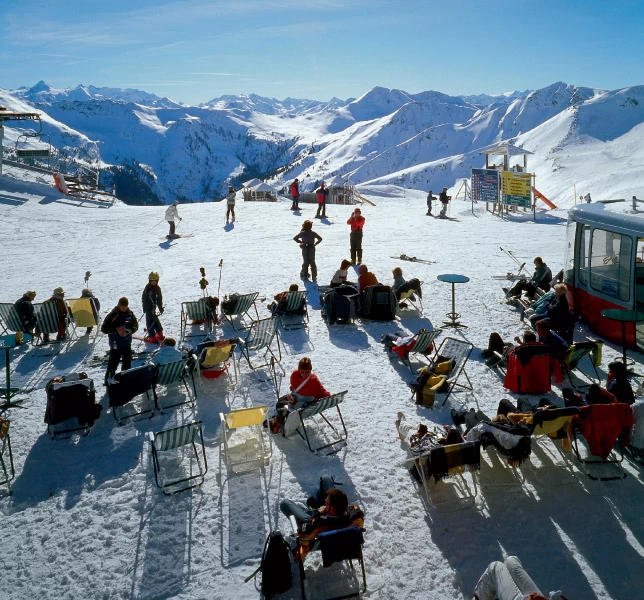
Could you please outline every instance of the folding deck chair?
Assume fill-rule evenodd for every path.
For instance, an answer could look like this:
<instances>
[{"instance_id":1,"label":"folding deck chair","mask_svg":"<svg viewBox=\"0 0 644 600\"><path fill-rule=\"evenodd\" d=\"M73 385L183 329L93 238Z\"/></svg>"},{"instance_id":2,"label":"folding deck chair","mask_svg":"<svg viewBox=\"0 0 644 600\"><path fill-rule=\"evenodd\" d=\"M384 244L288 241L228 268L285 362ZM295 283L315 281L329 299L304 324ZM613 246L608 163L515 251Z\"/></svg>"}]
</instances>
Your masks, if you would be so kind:
<instances>
[{"instance_id":1,"label":"folding deck chair","mask_svg":"<svg viewBox=\"0 0 644 600\"><path fill-rule=\"evenodd\" d=\"M322 532L312 539L306 538L298 533L298 526L294 516L290 516L289 520L293 533L297 540L297 544L294 553L299 566L301 590L303 600L306 600L306 574L304 562L305 557L312 552L320 551L322 556L322 563L324 568L329 568L335 563L349 561L349 565L357 586L357 590L350 593L345 592L327 599L330 600L342 600L354 597L358 597L367 590L366 575L362 547L364 543L363 530L356 525L344 528ZM362 577L362 589L355 573L353 560L357 561L360 566ZM317 590L325 584L320 583L315 585ZM303 545L307 546L307 552L303 551ZM327 582L330 576L325 574Z\"/></svg>"},{"instance_id":2,"label":"folding deck chair","mask_svg":"<svg viewBox=\"0 0 644 600\"><path fill-rule=\"evenodd\" d=\"M34 335L32 342L34 343L39 336L41 340L44 334L57 335L59 330L59 320L55 302L46 301L38 304L34 304L35 314L37 325L38 337ZM69 326L74 324L69 314L68 314L65 319L65 326L64 333L65 337L69 337Z\"/></svg>"},{"instance_id":3,"label":"folding deck chair","mask_svg":"<svg viewBox=\"0 0 644 600\"><path fill-rule=\"evenodd\" d=\"M602 349L603 342L592 340L583 341L571 344L564 358L561 362L562 369L566 374L572 386L577 388L572 380L571 374L574 369L584 374L593 383L600 384L601 378L597 368L601 363ZM587 356L590 363L593 368L596 379L589 374L579 369L579 363Z\"/></svg>"},{"instance_id":4,"label":"folding deck chair","mask_svg":"<svg viewBox=\"0 0 644 600\"><path fill-rule=\"evenodd\" d=\"M239 361L241 362L242 357L246 358L249 366L252 370L271 364L272 360L279 363L282 357L281 352L281 348L277 326L278 320L276 316L252 322L250 326L245 340L239 345L240 351ZM278 357L276 356L272 348L274 339L277 344ZM259 363L253 364L252 359L261 355Z\"/></svg>"},{"instance_id":5,"label":"folding deck chair","mask_svg":"<svg viewBox=\"0 0 644 600\"><path fill-rule=\"evenodd\" d=\"M180 327L180 333L182 338L186 338L195 337L210 333L217 316L213 314L211 308L203 299L195 301L187 301L181 303ZM205 331L198 332L187 335L187 328L191 326L190 321L196 322L193 325L201 324L205 324Z\"/></svg>"},{"instance_id":6,"label":"folding deck chair","mask_svg":"<svg viewBox=\"0 0 644 600\"><path fill-rule=\"evenodd\" d=\"M231 343L225 345L215 346L215 342L207 342L202 348L197 359L200 387L204 378L209 379L216 379L228 372L230 378L229 369L232 363L234 378L231 378L234 387L238 381L237 364L234 357L234 351L237 344Z\"/></svg>"},{"instance_id":7,"label":"folding deck chair","mask_svg":"<svg viewBox=\"0 0 644 600\"><path fill-rule=\"evenodd\" d=\"M423 311L422 296L418 294L417 289L423 286L424 281L419 281L419 287L415 290L408 290L400 293L398 297L398 311L401 315L401 311L408 312L413 310L422 315ZM411 309L405 309L400 307L404 302L411 306Z\"/></svg>"},{"instance_id":8,"label":"folding deck chair","mask_svg":"<svg viewBox=\"0 0 644 600\"><path fill-rule=\"evenodd\" d=\"M250 408L246 408L234 410L227 414L220 413L220 418L222 423L221 438L223 449L221 454L223 462L231 473L243 472L247 467L255 465L261 467L267 464L272 454L272 437L268 433L268 444L266 444L262 424L267 418L268 406L257 406Z\"/></svg>"},{"instance_id":9,"label":"folding deck chair","mask_svg":"<svg viewBox=\"0 0 644 600\"><path fill-rule=\"evenodd\" d=\"M469 390L473 389L465 368L468 360L474 347L472 343L452 337L448 337L443 339L432 360L429 368L432 369L438 364L448 360L453 362L453 367L447 378L446 382L448 386L445 397L441 405L444 405L456 386ZM465 377L467 384L458 383L462 373Z\"/></svg>"},{"instance_id":10,"label":"folding deck chair","mask_svg":"<svg viewBox=\"0 0 644 600\"><path fill-rule=\"evenodd\" d=\"M297 410L289 414L284 427L284 433L287 437L296 431L307 443L309 450L316 453L321 450L335 446L337 444L345 443L348 435L346 427L339 406L348 392L348 390L325 397L324 397ZM306 427L305 421L312 418L318 414L322 419L331 429L335 435L333 441L322 445L316 448L312 448L309 433ZM337 411L342 430L342 434L336 427L327 417L324 412L334 407ZM333 451L338 452L342 446Z\"/></svg>"},{"instance_id":11,"label":"folding deck chair","mask_svg":"<svg viewBox=\"0 0 644 600\"><path fill-rule=\"evenodd\" d=\"M364 289L362 306L361 317L373 320L384 321L394 320L396 316L398 307L398 302L395 295L390 286L378 284L379 285L369 286Z\"/></svg>"},{"instance_id":12,"label":"folding deck chair","mask_svg":"<svg viewBox=\"0 0 644 600\"><path fill-rule=\"evenodd\" d=\"M555 487L575 483L576 477L569 456L571 452L572 426L573 419L579 414L579 409L574 407L537 410L530 417L533 429L531 434L532 448L531 459L525 462L526 467L539 483ZM556 474L564 472L569 476L565 479L557 478ZM545 465L544 458L550 462L550 466ZM538 460L540 464L535 464L532 460ZM557 453L552 452L553 448Z\"/></svg>"},{"instance_id":13,"label":"folding deck chair","mask_svg":"<svg viewBox=\"0 0 644 600\"><path fill-rule=\"evenodd\" d=\"M117 373L107 381L107 388L109 400L109 405L112 409L112 413L118 425L122 425L124 420L147 414L152 418L156 404L154 400L154 380L155 366L151 364L146 364ZM132 401L141 395L145 395L145 399L142 404L137 405ZM129 410L122 408L130 403Z\"/></svg>"},{"instance_id":14,"label":"folding deck chair","mask_svg":"<svg viewBox=\"0 0 644 600\"><path fill-rule=\"evenodd\" d=\"M503 384L504 388L516 393L529 394L543 394L551 391L551 356L549 347L539 343L528 343L512 347L504 354L504 358L506 371ZM496 366L501 366L503 361ZM496 357L500 355L495 352Z\"/></svg>"},{"instance_id":15,"label":"folding deck chair","mask_svg":"<svg viewBox=\"0 0 644 600\"><path fill-rule=\"evenodd\" d=\"M342 285L330 289L321 295L320 299L322 307L321 314L328 325L338 322L345 324L354 322L361 308L361 296L355 287L348 285Z\"/></svg>"},{"instance_id":16,"label":"folding deck chair","mask_svg":"<svg viewBox=\"0 0 644 600\"><path fill-rule=\"evenodd\" d=\"M221 308L223 316L233 328L236 331L247 329L250 327L243 318L245 314L252 322L254 322L249 312L252 307L255 311L256 317L259 320L259 316L255 302L260 293L254 292L252 293L243 295L233 294L230 299L221 303Z\"/></svg>"},{"instance_id":17,"label":"folding deck chair","mask_svg":"<svg viewBox=\"0 0 644 600\"><path fill-rule=\"evenodd\" d=\"M428 356L434 347L435 340L442 331L443 330L434 330L430 331L422 330L416 334L416 340L414 345L403 360L413 373L413 368L411 362L411 354L420 355L429 361Z\"/></svg>"},{"instance_id":18,"label":"folding deck chair","mask_svg":"<svg viewBox=\"0 0 644 600\"><path fill-rule=\"evenodd\" d=\"M157 409L158 407L162 414L164 409L185 405L194 407L197 395L194 378L190 365L192 364L192 358L185 358L168 363L156 365L154 372L153 383L153 392ZM187 394L180 401L170 404L166 404L162 407L159 401L159 397L157 391L157 386L164 386L166 387L179 382L184 384ZM186 379L187 375L191 377L192 383L192 396Z\"/></svg>"},{"instance_id":19,"label":"folding deck chair","mask_svg":"<svg viewBox=\"0 0 644 600\"><path fill-rule=\"evenodd\" d=\"M427 498L435 508L450 506L453 509L463 508L474 503L478 490L478 477L481 459L480 450L480 441L475 441L436 447L408 459L407 463L412 463L416 469ZM443 483L452 483L452 497L448 497L446 487ZM471 473L471 484L463 475L467 472ZM442 493L442 498L437 497Z\"/></svg>"},{"instance_id":20,"label":"folding deck chair","mask_svg":"<svg viewBox=\"0 0 644 600\"><path fill-rule=\"evenodd\" d=\"M74 373L50 381L46 386L47 403L44 420L47 425L47 430L52 440L67 437L73 433L79 432L83 435L88 435L95 421L99 417L102 407L96 403L96 394L93 380L89 378L83 373ZM64 381L54 381L60 378Z\"/></svg>"},{"instance_id":21,"label":"folding deck chair","mask_svg":"<svg viewBox=\"0 0 644 600\"><path fill-rule=\"evenodd\" d=\"M288 291L282 305L278 310L274 315L279 316L283 329L289 330L305 328L308 324L309 318L305 291Z\"/></svg>"},{"instance_id":22,"label":"folding deck chair","mask_svg":"<svg viewBox=\"0 0 644 600\"><path fill-rule=\"evenodd\" d=\"M590 479L604 481L623 479L628 475L620 466L624 458L623 447L630 443L630 432L634 422L632 408L627 404L616 403L612 404L596 404L579 407L579 414L573 421L573 432L572 445L573 451L583 470ZM604 476L596 475L588 470L588 465L614 465L617 470L617 474ZM583 455L579 448L579 441L580 437L586 442L587 452ZM618 452L614 451L617 442Z\"/></svg>"},{"instance_id":23,"label":"folding deck chair","mask_svg":"<svg viewBox=\"0 0 644 600\"><path fill-rule=\"evenodd\" d=\"M90 297L82 297L74 299L66 299L75 331L78 327L85 328L94 328L94 335L97 336L100 330L99 325L100 319L94 315L99 313L95 309L95 305Z\"/></svg>"},{"instance_id":24,"label":"folding deck chair","mask_svg":"<svg viewBox=\"0 0 644 600\"><path fill-rule=\"evenodd\" d=\"M24 331L25 329L17 309L12 303L0 303L0 325L2 328L2 333L6 334L11 332Z\"/></svg>"},{"instance_id":25,"label":"folding deck chair","mask_svg":"<svg viewBox=\"0 0 644 600\"><path fill-rule=\"evenodd\" d=\"M10 482L12 481L15 475L9 430L10 426L10 420L0 417L0 485L7 484L9 496L12 492Z\"/></svg>"},{"instance_id":26,"label":"folding deck chair","mask_svg":"<svg viewBox=\"0 0 644 600\"><path fill-rule=\"evenodd\" d=\"M162 491L164 495L171 495L203 484L208 468L202 429L202 421L190 423L174 428L154 433L149 431L148 435L151 445L153 466L156 484ZM200 445L199 450L196 443Z\"/></svg>"}]
</instances>

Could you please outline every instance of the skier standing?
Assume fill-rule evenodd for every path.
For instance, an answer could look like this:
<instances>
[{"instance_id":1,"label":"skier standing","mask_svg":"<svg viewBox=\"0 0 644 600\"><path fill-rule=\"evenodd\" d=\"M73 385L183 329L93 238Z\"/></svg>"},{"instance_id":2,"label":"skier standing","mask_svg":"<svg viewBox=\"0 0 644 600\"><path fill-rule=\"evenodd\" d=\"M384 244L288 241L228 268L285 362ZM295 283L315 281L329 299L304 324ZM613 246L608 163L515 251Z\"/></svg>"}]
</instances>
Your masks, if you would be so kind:
<instances>
[{"instance_id":1,"label":"skier standing","mask_svg":"<svg viewBox=\"0 0 644 600\"><path fill-rule=\"evenodd\" d=\"M153 343L159 343L163 338L163 329L159 320L159 315L164 313L162 293L159 283L159 274L154 271L149 274L149 282L145 287L142 294L142 306L146 319L146 327L147 333L146 340Z\"/></svg>"},{"instance_id":2,"label":"skier standing","mask_svg":"<svg viewBox=\"0 0 644 600\"><path fill-rule=\"evenodd\" d=\"M427 202L428 212L426 213L428 216L432 216L432 204L434 199L435 201L436 197L432 194L434 193L430 190L427 195Z\"/></svg>"},{"instance_id":3,"label":"skier standing","mask_svg":"<svg viewBox=\"0 0 644 600\"><path fill-rule=\"evenodd\" d=\"M166 210L165 215L165 219L169 224L169 231L168 238L172 238L177 237L175 230L175 220L177 219L182 220L178 213L177 204L178 206L178 202L176 199Z\"/></svg>"},{"instance_id":4,"label":"skier standing","mask_svg":"<svg viewBox=\"0 0 644 600\"><path fill-rule=\"evenodd\" d=\"M230 215L232 215L232 221L235 222L235 205L236 193L233 187L229 185L228 189L228 193L226 197L227 208L226 217L226 222L228 225Z\"/></svg>"},{"instance_id":5,"label":"skier standing","mask_svg":"<svg viewBox=\"0 0 644 600\"><path fill-rule=\"evenodd\" d=\"M307 219L302 226L302 230L292 239L300 244L302 251L303 262L300 277L303 279L308 279L308 271L310 265L312 279L313 283L317 281L317 267L315 261L315 246L319 244L322 240L321 236L312 230L313 223Z\"/></svg>"},{"instance_id":6,"label":"skier standing","mask_svg":"<svg viewBox=\"0 0 644 600\"><path fill-rule=\"evenodd\" d=\"M122 358L122 370L127 370L131 368L132 356L131 346L132 340L132 333L136 332L138 328L138 322L134 314L129 308L128 298L122 296L116 305L104 319L101 329L101 332L108 335L110 349L107 368L105 376L105 381L114 376L117 367Z\"/></svg>"},{"instance_id":7,"label":"skier standing","mask_svg":"<svg viewBox=\"0 0 644 600\"><path fill-rule=\"evenodd\" d=\"M290 210L299 210L299 181L296 177L290 186L290 191L292 198L292 205Z\"/></svg>"},{"instance_id":8,"label":"skier standing","mask_svg":"<svg viewBox=\"0 0 644 600\"><path fill-rule=\"evenodd\" d=\"M351 225L350 240L351 263L356 265L356 255L357 257L357 264L362 264L362 246L363 228L365 223L365 219L361 214L361 210L356 208L346 223Z\"/></svg>"},{"instance_id":9,"label":"skier standing","mask_svg":"<svg viewBox=\"0 0 644 600\"><path fill-rule=\"evenodd\" d=\"M328 190L323 181L320 186L315 190L318 206L317 212L315 218L326 218L326 199L328 195Z\"/></svg>"},{"instance_id":10,"label":"skier standing","mask_svg":"<svg viewBox=\"0 0 644 600\"><path fill-rule=\"evenodd\" d=\"M440 193L439 198L442 204L442 207L439 216L441 218L447 218L446 214L449 202L451 197L447 195L447 187L444 187L442 192Z\"/></svg>"}]
</instances>

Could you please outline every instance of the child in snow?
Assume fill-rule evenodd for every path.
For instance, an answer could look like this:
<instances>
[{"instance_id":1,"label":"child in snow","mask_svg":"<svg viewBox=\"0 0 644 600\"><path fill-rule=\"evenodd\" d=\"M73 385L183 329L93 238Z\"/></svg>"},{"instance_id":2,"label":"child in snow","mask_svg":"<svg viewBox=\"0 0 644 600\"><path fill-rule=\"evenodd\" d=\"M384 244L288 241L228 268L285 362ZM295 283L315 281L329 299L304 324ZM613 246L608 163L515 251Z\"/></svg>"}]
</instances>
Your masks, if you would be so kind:
<instances>
[{"instance_id":1,"label":"child in snow","mask_svg":"<svg viewBox=\"0 0 644 600\"><path fill-rule=\"evenodd\" d=\"M163 338L163 329L158 316L164 313L162 292L159 283L159 274L154 271L149 274L149 282L145 287L142 294L142 306L146 319L147 341L154 343L160 342Z\"/></svg>"},{"instance_id":2,"label":"child in snow","mask_svg":"<svg viewBox=\"0 0 644 600\"><path fill-rule=\"evenodd\" d=\"M330 283L330 287L333 288L338 287L342 285L356 285L348 281L348 268L352 265L351 261L344 259L341 263L340 267L334 274L332 278Z\"/></svg>"}]
</instances>

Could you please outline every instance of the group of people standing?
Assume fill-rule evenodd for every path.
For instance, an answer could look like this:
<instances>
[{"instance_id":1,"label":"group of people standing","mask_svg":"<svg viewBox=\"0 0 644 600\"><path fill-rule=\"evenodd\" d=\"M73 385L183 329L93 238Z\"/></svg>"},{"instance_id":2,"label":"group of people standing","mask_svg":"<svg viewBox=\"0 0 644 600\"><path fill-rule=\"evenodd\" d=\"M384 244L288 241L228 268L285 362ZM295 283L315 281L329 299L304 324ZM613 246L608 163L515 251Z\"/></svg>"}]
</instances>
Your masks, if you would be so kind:
<instances>
[{"instance_id":1,"label":"group of people standing","mask_svg":"<svg viewBox=\"0 0 644 600\"><path fill-rule=\"evenodd\" d=\"M447 218L447 211L451 196L448 196L447 192L448 188L444 187L442 191L439 195L438 199L441 203L442 207L440 212L437 216L440 218ZM426 214L428 216L434 216L432 212L433 205L433 201L437 199L433 194L434 193L430 190L427 195L427 204L428 210Z\"/></svg>"}]
</instances>

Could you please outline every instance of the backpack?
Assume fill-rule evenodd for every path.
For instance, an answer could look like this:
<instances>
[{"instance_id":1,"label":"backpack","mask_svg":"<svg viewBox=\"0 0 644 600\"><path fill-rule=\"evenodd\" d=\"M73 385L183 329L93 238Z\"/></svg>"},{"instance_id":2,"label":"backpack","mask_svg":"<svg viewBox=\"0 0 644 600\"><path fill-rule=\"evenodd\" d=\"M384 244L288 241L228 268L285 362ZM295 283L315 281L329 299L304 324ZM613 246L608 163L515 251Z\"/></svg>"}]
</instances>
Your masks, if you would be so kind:
<instances>
[{"instance_id":1,"label":"backpack","mask_svg":"<svg viewBox=\"0 0 644 600\"><path fill-rule=\"evenodd\" d=\"M260 568L262 575L261 590L265 597L267 597L284 592L290 588L292 584L291 559L291 552L289 544L287 543L279 530L270 532L267 538L265 545Z\"/></svg>"}]
</instances>

